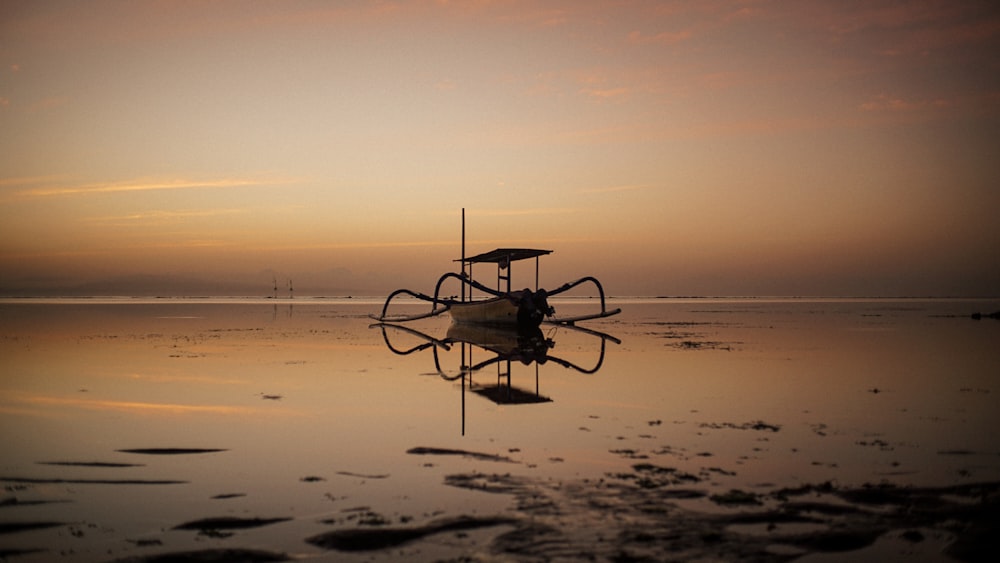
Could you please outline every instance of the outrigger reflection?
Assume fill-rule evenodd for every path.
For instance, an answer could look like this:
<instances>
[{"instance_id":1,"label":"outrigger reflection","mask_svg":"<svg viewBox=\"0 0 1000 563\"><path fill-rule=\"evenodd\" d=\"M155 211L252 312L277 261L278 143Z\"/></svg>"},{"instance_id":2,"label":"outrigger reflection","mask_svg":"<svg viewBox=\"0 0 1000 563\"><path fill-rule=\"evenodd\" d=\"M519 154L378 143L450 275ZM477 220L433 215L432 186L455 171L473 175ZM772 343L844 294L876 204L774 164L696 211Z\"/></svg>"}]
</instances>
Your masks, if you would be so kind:
<instances>
[{"instance_id":1,"label":"outrigger reflection","mask_svg":"<svg viewBox=\"0 0 1000 563\"><path fill-rule=\"evenodd\" d=\"M466 389L498 405L531 405L549 403L553 400L540 392L539 366L550 362L586 375L597 373L603 365L607 342L621 344L621 340L611 335L579 326L564 324L561 329L595 337L600 341L595 362L583 365L551 354L550 350L556 345L554 339L544 335L540 328L516 328L466 323L452 323L444 338L440 339L407 326L390 323L376 323L371 327L380 327L386 345L392 353L404 356L431 349L436 373L443 379L451 382L461 380L461 432L464 437L466 430ZM512 365L516 363L534 367L534 390L517 387L512 384ZM442 354L450 352L455 345L460 346L461 362L459 369L447 369L442 363ZM397 331L417 338L420 344L400 348L392 342L389 336L390 331ZM473 383L473 374L485 373L486 367L496 365L496 384ZM472 356L484 354L486 359L474 361ZM561 330L558 326L551 331Z\"/></svg>"}]
</instances>

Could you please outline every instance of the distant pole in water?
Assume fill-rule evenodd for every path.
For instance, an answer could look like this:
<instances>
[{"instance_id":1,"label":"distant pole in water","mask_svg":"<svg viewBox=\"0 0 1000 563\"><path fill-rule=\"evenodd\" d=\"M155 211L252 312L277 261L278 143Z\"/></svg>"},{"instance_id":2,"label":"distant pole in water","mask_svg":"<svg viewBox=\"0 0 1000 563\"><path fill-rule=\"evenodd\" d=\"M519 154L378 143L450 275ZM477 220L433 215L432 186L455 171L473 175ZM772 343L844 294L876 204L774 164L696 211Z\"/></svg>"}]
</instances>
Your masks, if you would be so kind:
<instances>
[{"instance_id":1,"label":"distant pole in water","mask_svg":"<svg viewBox=\"0 0 1000 563\"><path fill-rule=\"evenodd\" d=\"M288 281L289 298L292 299L294 298L292 281L290 278Z\"/></svg>"},{"instance_id":2,"label":"distant pole in water","mask_svg":"<svg viewBox=\"0 0 1000 563\"><path fill-rule=\"evenodd\" d=\"M277 285L276 277L273 277L273 298L277 299L278 286Z\"/></svg>"}]
</instances>

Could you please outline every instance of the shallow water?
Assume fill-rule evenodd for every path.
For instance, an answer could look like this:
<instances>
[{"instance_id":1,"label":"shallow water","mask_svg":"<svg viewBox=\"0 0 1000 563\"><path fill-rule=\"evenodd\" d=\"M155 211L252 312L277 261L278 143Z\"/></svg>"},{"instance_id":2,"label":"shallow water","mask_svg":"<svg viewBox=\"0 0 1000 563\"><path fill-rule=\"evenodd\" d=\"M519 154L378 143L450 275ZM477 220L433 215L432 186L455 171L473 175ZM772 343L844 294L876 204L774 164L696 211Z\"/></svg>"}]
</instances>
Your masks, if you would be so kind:
<instances>
[{"instance_id":1,"label":"shallow water","mask_svg":"<svg viewBox=\"0 0 1000 563\"><path fill-rule=\"evenodd\" d=\"M251 548L308 559L393 559L573 557L591 551L587 538L563 533L581 552L546 551L546 546L497 545L496 538L526 519L549 519L548 526L582 529L613 513L623 531L634 514L611 498L594 493L605 483L670 492L655 499L693 519L753 508L725 496L734 490L753 496L785 488L828 483L844 489L878 483L937 488L1000 481L1000 320L971 320L970 313L1000 311L1000 301L948 300L668 299L615 301L622 315L580 324L611 337L545 325L541 337L552 341L544 363L512 361L509 382L526 404L503 404L475 392L494 387L507 391L506 362L490 365L464 378L461 369L494 356L449 340L448 316L409 323L422 334L370 326L377 300L8 300L0 303L0 483L5 487L0 501L0 552L22 561L89 561L214 548ZM421 530L428 532L394 546L382 535L377 549L345 551L305 540L337 530ZM725 528L742 538L775 530L749 523ZM588 301L555 302L561 315L590 310ZM949 542L947 529L921 543L926 552ZM616 554L650 539L623 539L616 535ZM527 491L552 503L545 511L529 505ZM869 551L896 549L883 535ZM474 525L439 521L458 517L483 518ZM182 523L229 517L181 529ZM11 525L47 524L28 531ZM817 556L815 549L788 552ZM789 555L768 547L778 559Z\"/></svg>"}]
</instances>

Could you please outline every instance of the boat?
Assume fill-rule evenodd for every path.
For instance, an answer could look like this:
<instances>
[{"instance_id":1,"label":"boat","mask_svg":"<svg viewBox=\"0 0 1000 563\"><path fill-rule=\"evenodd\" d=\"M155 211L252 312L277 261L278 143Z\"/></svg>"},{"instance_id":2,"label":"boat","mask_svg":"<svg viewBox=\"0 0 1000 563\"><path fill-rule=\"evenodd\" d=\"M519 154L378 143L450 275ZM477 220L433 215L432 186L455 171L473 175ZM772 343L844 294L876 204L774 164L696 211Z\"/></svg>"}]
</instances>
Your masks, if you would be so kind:
<instances>
[{"instance_id":1,"label":"boat","mask_svg":"<svg viewBox=\"0 0 1000 563\"><path fill-rule=\"evenodd\" d=\"M462 257L455 261L461 264L460 272L447 272L438 279L433 296L406 289L399 289L389 294L379 315L369 315L379 322L405 322L449 313L454 323L537 328L543 322L559 324L573 324L579 321L607 317L620 313L620 308L608 309L603 286L595 277L587 276L547 291L538 287L540 257L551 254L552 250L525 248L501 248L469 257L465 256L464 212L463 208ZM549 303L549 298L588 283L594 284L598 294L600 308L598 312L570 317L555 317L555 310ZM535 259L535 289L511 289L511 271L513 262ZM411 315L389 315L389 306L398 296L409 296L432 304L429 312ZM472 273L476 264L491 264L496 266L498 284L495 289L475 280ZM441 293L442 285L450 279L458 280L462 289L460 297L444 297ZM473 289L485 295L481 298L472 298Z\"/></svg>"}]
</instances>

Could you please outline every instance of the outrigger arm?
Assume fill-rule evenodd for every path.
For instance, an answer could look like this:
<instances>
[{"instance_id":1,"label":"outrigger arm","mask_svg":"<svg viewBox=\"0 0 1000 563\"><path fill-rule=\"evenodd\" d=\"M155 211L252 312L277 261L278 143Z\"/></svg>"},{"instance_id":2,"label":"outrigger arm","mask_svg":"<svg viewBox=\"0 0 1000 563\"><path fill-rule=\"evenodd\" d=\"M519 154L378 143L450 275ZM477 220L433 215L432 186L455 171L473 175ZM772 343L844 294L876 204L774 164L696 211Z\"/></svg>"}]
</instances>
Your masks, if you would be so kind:
<instances>
[{"instance_id":1,"label":"outrigger arm","mask_svg":"<svg viewBox=\"0 0 1000 563\"><path fill-rule=\"evenodd\" d=\"M452 306L466 302L452 297L444 298L440 296L442 285L449 279L453 278L470 287L495 297L503 297L504 293L480 283L471 278L465 273L447 272L438 279L433 296L405 289L399 289L393 292L387 297L380 315L368 315L377 321L400 322L406 322L436 316L448 311ZM563 318L550 318L545 321L553 324L572 325L579 321L608 317L620 313L621 308L607 309L604 289L599 280L592 276L586 276L575 281L567 283L551 291L539 290L540 293L549 297L560 294L585 283L590 282L594 284L598 292L600 300L600 312L596 313ZM430 311L413 315L395 315L391 316L387 314L390 303L396 296L404 294L433 304Z\"/></svg>"},{"instance_id":2,"label":"outrigger arm","mask_svg":"<svg viewBox=\"0 0 1000 563\"><path fill-rule=\"evenodd\" d=\"M461 274L450 272L441 276L436 284L433 297L406 289L399 289L389 294L384 304L382 311L379 316L369 315L370 318L380 321L404 322L426 318L441 314L449 310L452 305L461 302L452 298L440 298L441 285L449 278L455 278L461 282L490 295L497 296L503 295L496 290L484 285ZM432 308L430 312L413 315L393 316L387 316L388 307L393 298L401 294L406 294L418 299L432 303Z\"/></svg>"},{"instance_id":3,"label":"outrigger arm","mask_svg":"<svg viewBox=\"0 0 1000 563\"><path fill-rule=\"evenodd\" d=\"M554 290L548 292L549 296L557 295L575 287L588 281L593 282L598 291L600 299L601 311L598 313L565 318L555 318L545 321L554 324L566 324L571 325L579 321L612 316L621 312L621 308L616 308L612 310L606 309L605 294L601 283L595 277L587 276L573 282L567 283Z\"/></svg>"}]
</instances>

